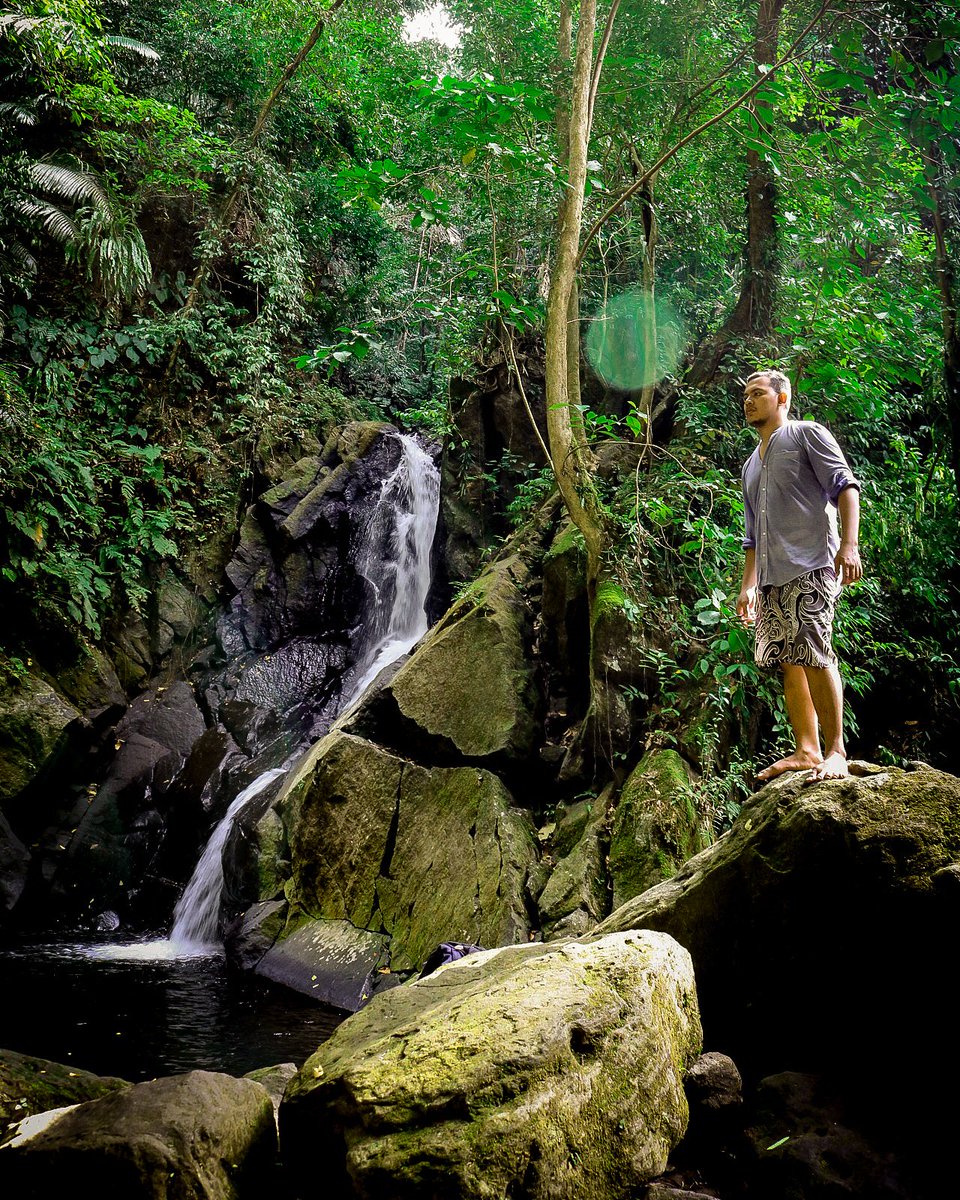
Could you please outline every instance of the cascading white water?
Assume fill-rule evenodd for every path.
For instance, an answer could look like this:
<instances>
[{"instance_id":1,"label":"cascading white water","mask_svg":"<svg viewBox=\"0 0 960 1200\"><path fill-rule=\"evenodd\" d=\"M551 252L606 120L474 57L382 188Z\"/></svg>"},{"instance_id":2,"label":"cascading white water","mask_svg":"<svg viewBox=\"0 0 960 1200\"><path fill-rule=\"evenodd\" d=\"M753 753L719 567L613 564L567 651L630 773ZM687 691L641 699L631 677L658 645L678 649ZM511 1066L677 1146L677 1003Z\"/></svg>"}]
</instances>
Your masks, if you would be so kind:
<instances>
[{"instance_id":1,"label":"cascading white water","mask_svg":"<svg viewBox=\"0 0 960 1200\"><path fill-rule=\"evenodd\" d=\"M220 902L223 886L223 872L222 853L233 824L246 805L275 779L284 773L283 768L274 768L263 773L237 795L216 827L187 886L175 907L170 942L184 954L219 947L218 926Z\"/></svg>"},{"instance_id":2,"label":"cascading white water","mask_svg":"<svg viewBox=\"0 0 960 1200\"><path fill-rule=\"evenodd\" d=\"M375 604L366 624L365 649L344 688L340 712L358 700L383 670L411 649L427 630L426 600L431 580L430 561L439 508L439 472L430 457L411 436L396 434L402 448L398 466L383 482L378 501L360 536L361 546L355 568L372 586ZM175 909L170 941L152 946L168 945L175 954L211 953L219 948L218 926L223 880L222 853L234 823L246 805L284 770L274 768L261 775L236 797L213 833L190 880Z\"/></svg>"},{"instance_id":3,"label":"cascading white water","mask_svg":"<svg viewBox=\"0 0 960 1200\"><path fill-rule=\"evenodd\" d=\"M430 558L438 518L440 475L432 459L411 436L398 434L402 449L399 464L382 485L379 500L363 532L363 546L356 563L358 572L371 584L375 598L374 609L367 621L366 651L359 660L344 691L341 712L358 700L384 669L413 648L427 630L426 600L431 581Z\"/></svg>"}]
</instances>

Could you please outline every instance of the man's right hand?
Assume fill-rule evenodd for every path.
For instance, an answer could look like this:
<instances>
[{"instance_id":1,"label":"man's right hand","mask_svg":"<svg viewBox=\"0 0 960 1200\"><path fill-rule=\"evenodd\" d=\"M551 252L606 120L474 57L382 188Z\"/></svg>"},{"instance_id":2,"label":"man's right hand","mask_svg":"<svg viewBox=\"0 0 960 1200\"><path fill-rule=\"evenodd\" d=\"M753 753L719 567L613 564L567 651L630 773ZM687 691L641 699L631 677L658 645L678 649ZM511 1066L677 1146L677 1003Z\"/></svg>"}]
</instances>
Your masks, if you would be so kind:
<instances>
[{"instance_id":1,"label":"man's right hand","mask_svg":"<svg viewBox=\"0 0 960 1200\"><path fill-rule=\"evenodd\" d=\"M756 587L743 588L737 597L736 608L737 614L745 624L752 624L756 618Z\"/></svg>"}]
</instances>

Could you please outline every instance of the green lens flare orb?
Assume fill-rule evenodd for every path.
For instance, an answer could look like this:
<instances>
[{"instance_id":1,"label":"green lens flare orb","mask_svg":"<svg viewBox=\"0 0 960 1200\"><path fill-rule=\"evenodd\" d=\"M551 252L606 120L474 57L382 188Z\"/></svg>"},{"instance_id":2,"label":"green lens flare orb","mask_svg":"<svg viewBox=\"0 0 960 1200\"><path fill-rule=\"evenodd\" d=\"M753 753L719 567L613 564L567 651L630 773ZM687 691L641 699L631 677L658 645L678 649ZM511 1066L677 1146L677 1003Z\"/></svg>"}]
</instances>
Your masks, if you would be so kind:
<instances>
[{"instance_id":1,"label":"green lens flare orb","mask_svg":"<svg viewBox=\"0 0 960 1200\"><path fill-rule=\"evenodd\" d=\"M607 387L624 391L634 391L658 382L675 371L682 357L686 340L686 327L676 309L667 300L653 299L640 289L632 289L610 300L591 319L585 342L586 355L594 371Z\"/></svg>"}]
</instances>

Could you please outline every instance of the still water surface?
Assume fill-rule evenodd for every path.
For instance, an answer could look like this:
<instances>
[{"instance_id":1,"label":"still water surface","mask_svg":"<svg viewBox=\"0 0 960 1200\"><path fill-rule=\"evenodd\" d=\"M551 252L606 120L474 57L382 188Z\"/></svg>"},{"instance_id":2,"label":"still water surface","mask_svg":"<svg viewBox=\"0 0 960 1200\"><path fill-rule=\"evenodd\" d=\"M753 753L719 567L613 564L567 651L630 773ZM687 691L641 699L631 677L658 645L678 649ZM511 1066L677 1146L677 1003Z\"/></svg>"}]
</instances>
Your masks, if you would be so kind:
<instances>
[{"instance_id":1,"label":"still water surface","mask_svg":"<svg viewBox=\"0 0 960 1200\"><path fill-rule=\"evenodd\" d=\"M217 1070L236 1075L281 1062L301 1063L330 1035L346 1014L262 979L228 970L222 955L176 956L168 943L130 943L92 939L82 944L47 941L0 945L0 1047L72 1065L103 1075L117 1075L133 1082L195 1069Z\"/></svg>"}]
</instances>

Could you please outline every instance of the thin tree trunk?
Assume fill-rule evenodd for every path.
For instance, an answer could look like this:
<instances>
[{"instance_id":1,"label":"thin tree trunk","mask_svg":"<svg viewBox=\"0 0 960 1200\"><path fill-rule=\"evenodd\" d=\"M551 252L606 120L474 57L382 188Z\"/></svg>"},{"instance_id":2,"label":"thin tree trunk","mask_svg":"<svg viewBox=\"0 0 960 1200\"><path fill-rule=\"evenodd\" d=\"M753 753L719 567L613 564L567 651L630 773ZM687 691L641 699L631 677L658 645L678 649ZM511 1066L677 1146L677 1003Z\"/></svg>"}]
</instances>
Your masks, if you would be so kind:
<instances>
[{"instance_id":1,"label":"thin tree trunk","mask_svg":"<svg viewBox=\"0 0 960 1200\"><path fill-rule=\"evenodd\" d=\"M699 387L713 380L723 359L733 343L744 336L767 340L772 332L774 303L777 289L778 245L776 226L777 190L773 176L758 146L770 137L770 106L755 94L749 106L755 125L755 139L747 151L747 240L744 269L737 303L717 332L702 345L686 377L688 383ZM754 42L754 61L757 74L766 74L770 66L777 62L780 20L785 0L760 0Z\"/></svg>"},{"instance_id":2,"label":"thin tree trunk","mask_svg":"<svg viewBox=\"0 0 960 1200\"><path fill-rule=\"evenodd\" d=\"M940 296L944 352L944 390L946 411L951 437L950 462L958 492L960 494L960 327L958 320L957 279L950 253L949 240L951 234L949 209L936 178L936 164L932 149L927 159L928 192L933 203L935 243L935 269Z\"/></svg>"},{"instance_id":3,"label":"thin tree trunk","mask_svg":"<svg viewBox=\"0 0 960 1200\"><path fill-rule=\"evenodd\" d=\"M576 301L576 267L582 223L589 130L589 101L596 20L596 0L582 0L570 97L568 183L561 206L556 252L551 277L546 320L546 377L547 427L551 457L561 495L571 518L583 535L587 550L589 588L595 585L604 538L596 509L595 494L581 426L576 431L570 404L579 402L579 381L571 383L577 362L571 352L579 317ZM577 394L571 397L572 386Z\"/></svg>"}]
</instances>

